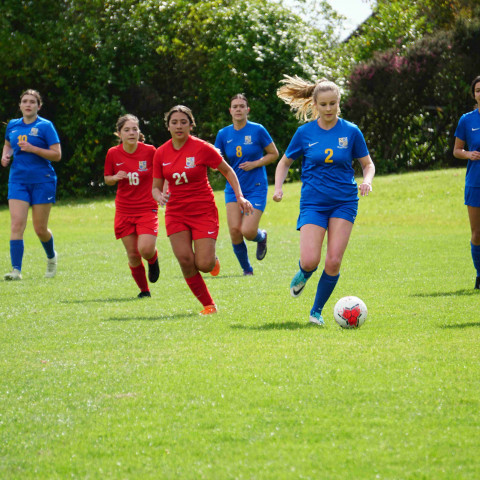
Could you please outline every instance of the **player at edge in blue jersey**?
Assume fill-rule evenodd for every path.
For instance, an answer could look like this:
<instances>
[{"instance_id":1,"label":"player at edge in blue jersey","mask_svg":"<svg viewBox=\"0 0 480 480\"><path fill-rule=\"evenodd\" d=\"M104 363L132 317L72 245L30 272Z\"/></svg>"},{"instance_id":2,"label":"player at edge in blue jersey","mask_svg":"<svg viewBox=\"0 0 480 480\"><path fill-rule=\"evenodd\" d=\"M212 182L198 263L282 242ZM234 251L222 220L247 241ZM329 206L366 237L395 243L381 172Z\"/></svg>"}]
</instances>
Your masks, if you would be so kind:
<instances>
[{"instance_id":1,"label":"player at edge in blue jersey","mask_svg":"<svg viewBox=\"0 0 480 480\"><path fill-rule=\"evenodd\" d=\"M471 230L471 253L476 273L475 289L480 289L480 76L478 76L471 82L471 93L477 104L473 111L467 113L462 116L459 121L455 133L455 141L453 153L454 157L468 160L466 175L464 201L467 206ZM468 145L468 150L464 149Z\"/></svg>"},{"instance_id":2,"label":"player at edge in blue jersey","mask_svg":"<svg viewBox=\"0 0 480 480\"><path fill-rule=\"evenodd\" d=\"M20 97L20 107L22 118L14 119L9 122L7 126L1 161L2 166L6 167L11 164L9 175L8 192L8 197L11 220L10 252L12 267L12 271L4 275L4 280L21 280L21 274L24 249L23 235L26 227L29 207L32 206L32 220L35 232L40 240L47 255L47 269L44 277L50 278L55 276L57 265L57 255L54 248L54 242L52 232L47 226L52 205L55 201L57 178L51 163L61 161L61 147L58 135L52 122L37 115L42 105L42 100L38 91L29 89L22 93Z\"/></svg>"},{"instance_id":3,"label":"player at edge in blue jersey","mask_svg":"<svg viewBox=\"0 0 480 480\"><path fill-rule=\"evenodd\" d=\"M363 181L358 188L362 196L368 195L372 189L371 184L376 170L368 151L363 135L357 126L339 117L340 90L335 83L322 78L315 84L307 82L298 77L285 76L282 86L277 93L296 113L298 118L308 122L298 128L276 168L274 201L281 202L283 195L282 187L290 167L295 160L303 156L302 162L300 212L296 226L300 233L300 269L293 278L290 287L292 297L299 297L307 281L316 270L320 262L323 241L328 230L328 241L324 270L318 283L316 295L309 319L313 324L324 325L322 310L337 284L342 259L347 246L356 216L358 204L357 185L354 178L353 159L360 161L363 172Z\"/></svg>"},{"instance_id":4,"label":"player at edge in blue jersey","mask_svg":"<svg viewBox=\"0 0 480 480\"><path fill-rule=\"evenodd\" d=\"M267 231L259 228L260 219L265 209L268 191L268 184L265 166L275 161L279 156L278 151L267 130L260 124L248 121L247 117L250 110L246 96L242 94L236 94L231 98L229 111L232 117L233 123L219 131L216 138L215 145L221 152L223 156L234 170L240 183L244 196L250 201L254 208L253 214L248 216L242 215L237 206L237 200L230 184L226 183L225 192L225 198L228 226L234 252L243 270L243 275L253 275L253 268L249 260L247 246L244 239L257 243L256 260L263 260L267 252Z\"/></svg>"}]
</instances>

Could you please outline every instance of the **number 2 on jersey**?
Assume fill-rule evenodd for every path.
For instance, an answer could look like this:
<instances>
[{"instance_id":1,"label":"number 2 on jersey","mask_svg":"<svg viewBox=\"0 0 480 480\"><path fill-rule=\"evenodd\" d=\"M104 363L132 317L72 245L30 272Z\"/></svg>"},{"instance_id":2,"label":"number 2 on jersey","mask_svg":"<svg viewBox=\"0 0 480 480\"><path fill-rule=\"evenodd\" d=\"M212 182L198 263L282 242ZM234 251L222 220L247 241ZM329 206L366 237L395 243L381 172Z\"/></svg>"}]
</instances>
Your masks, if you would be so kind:
<instances>
[{"instance_id":1,"label":"number 2 on jersey","mask_svg":"<svg viewBox=\"0 0 480 480\"><path fill-rule=\"evenodd\" d=\"M333 155L333 150L328 148L327 148L324 153L328 155L327 156L325 160L325 163L333 163L333 160L331 159Z\"/></svg>"}]
</instances>

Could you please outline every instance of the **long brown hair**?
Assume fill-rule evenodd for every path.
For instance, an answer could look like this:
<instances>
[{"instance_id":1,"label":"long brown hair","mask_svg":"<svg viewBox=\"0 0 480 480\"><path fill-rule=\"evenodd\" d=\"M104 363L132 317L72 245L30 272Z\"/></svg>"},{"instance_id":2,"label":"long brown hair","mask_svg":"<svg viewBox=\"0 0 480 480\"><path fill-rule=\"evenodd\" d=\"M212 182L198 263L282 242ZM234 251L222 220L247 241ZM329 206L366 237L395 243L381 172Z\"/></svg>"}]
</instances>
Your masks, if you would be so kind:
<instances>
[{"instance_id":1,"label":"long brown hair","mask_svg":"<svg viewBox=\"0 0 480 480\"><path fill-rule=\"evenodd\" d=\"M336 94L340 102L340 89L335 83L324 78L315 83L308 82L297 76L292 77L284 74L284 79L280 80L283 84L277 91L277 96L290 106L291 110L295 112L296 117L304 121L309 121L318 117L318 111L315 104L315 100L318 94L323 92L332 91Z\"/></svg>"},{"instance_id":2,"label":"long brown hair","mask_svg":"<svg viewBox=\"0 0 480 480\"><path fill-rule=\"evenodd\" d=\"M119 134L121 130L127 121L131 121L135 123L139 126L139 119L135 116L131 114L126 114L118 118L116 125L116 130L115 134L118 138L119 143L121 143L120 137ZM139 129L139 141L144 142L145 138L142 132Z\"/></svg>"}]
</instances>

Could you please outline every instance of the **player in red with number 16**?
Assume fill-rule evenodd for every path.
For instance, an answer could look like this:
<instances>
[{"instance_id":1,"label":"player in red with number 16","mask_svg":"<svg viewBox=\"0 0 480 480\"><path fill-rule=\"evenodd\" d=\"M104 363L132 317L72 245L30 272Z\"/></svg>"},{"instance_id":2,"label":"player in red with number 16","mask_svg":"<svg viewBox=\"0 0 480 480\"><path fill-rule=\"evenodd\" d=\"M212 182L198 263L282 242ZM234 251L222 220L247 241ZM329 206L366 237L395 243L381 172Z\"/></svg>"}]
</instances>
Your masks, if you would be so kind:
<instances>
[{"instance_id":1,"label":"player in red with number 16","mask_svg":"<svg viewBox=\"0 0 480 480\"><path fill-rule=\"evenodd\" d=\"M212 189L208 181L207 167L218 169L227 179L234 191L240 211L245 215L253 214L253 208L250 202L244 198L235 172L225 161L217 149L212 145L190 134L195 124L193 114L187 106L177 105L165 114L165 122L172 138L157 149L154 159L153 189L151 193L160 206L166 205L165 218L166 230L174 253L180 265L185 280L192 292L205 308L200 313L204 315L216 313L217 309L200 272L210 272L213 276L219 273L219 263L215 254L216 240L219 228L218 213ZM169 184L165 193L165 182Z\"/></svg>"},{"instance_id":2,"label":"player in red with number 16","mask_svg":"<svg viewBox=\"0 0 480 480\"><path fill-rule=\"evenodd\" d=\"M158 226L158 206L151 195L153 167L153 158L156 150L154 146L143 143L144 137L140 131L138 118L133 115L128 114L118 118L116 134L119 138L121 144L108 150L105 162L104 175L105 183L112 186L118 183L115 204L116 208L115 219L115 235L117 239L121 238L127 253L129 266L133 277L140 290L138 298L151 297L142 257L148 261L148 279L153 283L157 281L160 273L156 245Z\"/></svg>"}]
</instances>

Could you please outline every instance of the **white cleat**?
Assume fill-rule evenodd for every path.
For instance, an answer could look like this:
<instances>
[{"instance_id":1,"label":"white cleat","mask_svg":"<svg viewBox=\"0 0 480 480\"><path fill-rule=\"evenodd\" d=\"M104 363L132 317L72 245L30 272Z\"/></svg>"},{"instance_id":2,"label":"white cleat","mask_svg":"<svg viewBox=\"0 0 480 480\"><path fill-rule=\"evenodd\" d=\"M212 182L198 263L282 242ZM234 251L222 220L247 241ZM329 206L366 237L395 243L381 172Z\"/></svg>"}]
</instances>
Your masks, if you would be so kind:
<instances>
[{"instance_id":1,"label":"white cleat","mask_svg":"<svg viewBox=\"0 0 480 480\"><path fill-rule=\"evenodd\" d=\"M20 270L16 269L13 269L12 272L10 272L4 275L4 280L7 281L21 280L22 278L22 276Z\"/></svg>"},{"instance_id":2,"label":"white cleat","mask_svg":"<svg viewBox=\"0 0 480 480\"><path fill-rule=\"evenodd\" d=\"M57 265L57 260L58 256L56 251L55 250L55 255L53 258L49 259L47 257L47 269L45 275L46 278L52 278L56 275Z\"/></svg>"}]
</instances>

